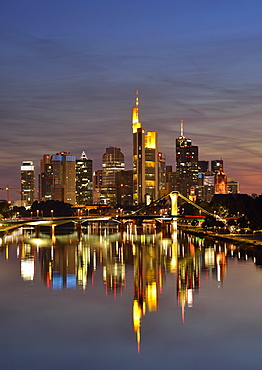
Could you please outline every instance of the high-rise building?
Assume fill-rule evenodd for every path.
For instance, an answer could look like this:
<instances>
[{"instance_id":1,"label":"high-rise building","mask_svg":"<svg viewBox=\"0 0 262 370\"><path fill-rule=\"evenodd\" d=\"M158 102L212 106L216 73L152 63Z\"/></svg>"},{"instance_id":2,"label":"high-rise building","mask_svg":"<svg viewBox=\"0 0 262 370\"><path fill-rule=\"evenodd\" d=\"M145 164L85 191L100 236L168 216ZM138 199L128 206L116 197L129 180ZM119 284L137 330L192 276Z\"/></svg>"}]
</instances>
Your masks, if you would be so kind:
<instances>
[{"instance_id":1,"label":"high-rise building","mask_svg":"<svg viewBox=\"0 0 262 370\"><path fill-rule=\"evenodd\" d=\"M92 166L93 168L93 163L92 159L88 159L84 151L83 152L81 158L76 160L76 204L81 205L85 205L94 203L93 202L93 181L92 179L93 173Z\"/></svg>"},{"instance_id":2,"label":"high-rise building","mask_svg":"<svg viewBox=\"0 0 262 370\"><path fill-rule=\"evenodd\" d=\"M93 202L96 203L100 203L101 194L102 184L102 170L97 170L93 172Z\"/></svg>"},{"instance_id":3,"label":"high-rise building","mask_svg":"<svg viewBox=\"0 0 262 370\"><path fill-rule=\"evenodd\" d=\"M166 165L165 154L160 152L158 154L158 186L159 190L158 193L158 197L161 197L167 193L167 189L166 182L167 184L166 169Z\"/></svg>"},{"instance_id":4,"label":"high-rise building","mask_svg":"<svg viewBox=\"0 0 262 370\"><path fill-rule=\"evenodd\" d=\"M22 165L21 166L21 202L23 206L29 206L34 202L35 198L35 166L34 166L32 161L23 161Z\"/></svg>"},{"instance_id":5,"label":"high-rise building","mask_svg":"<svg viewBox=\"0 0 262 370\"><path fill-rule=\"evenodd\" d=\"M224 171L223 170L223 165L224 164L220 163L220 169L215 174L215 194L228 194L227 179L227 177Z\"/></svg>"},{"instance_id":6,"label":"high-rise building","mask_svg":"<svg viewBox=\"0 0 262 370\"><path fill-rule=\"evenodd\" d=\"M76 203L76 157L68 152L59 152L55 155L52 155L52 159L54 180L54 200L63 201L67 203L74 204Z\"/></svg>"},{"instance_id":7,"label":"high-rise building","mask_svg":"<svg viewBox=\"0 0 262 370\"><path fill-rule=\"evenodd\" d=\"M209 171L209 163L208 161L200 160L202 161L198 161L198 169L200 173L205 173Z\"/></svg>"},{"instance_id":8,"label":"high-rise building","mask_svg":"<svg viewBox=\"0 0 262 370\"><path fill-rule=\"evenodd\" d=\"M103 154L102 161L102 183L101 200L105 203L113 205L116 204L116 174L121 171L125 169L125 162L124 155L121 150L121 148L111 146L106 148L106 152Z\"/></svg>"},{"instance_id":9,"label":"high-rise building","mask_svg":"<svg viewBox=\"0 0 262 370\"><path fill-rule=\"evenodd\" d=\"M198 177L197 197L200 199L204 201L210 202L211 201L214 194L214 182L215 176L213 172L203 172L205 173L199 172Z\"/></svg>"},{"instance_id":10,"label":"high-rise building","mask_svg":"<svg viewBox=\"0 0 262 370\"><path fill-rule=\"evenodd\" d=\"M136 103L132 110L132 121L133 143L133 200L136 205L144 203L145 197L145 132L142 125L139 121L139 108L138 89L136 92Z\"/></svg>"},{"instance_id":11,"label":"high-rise building","mask_svg":"<svg viewBox=\"0 0 262 370\"><path fill-rule=\"evenodd\" d=\"M116 186L117 192L116 190L117 198L117 204L120 205L124 206L124 207L133 205L133 170L124 170L116 173Z\"/></svg>"},{"instance_id":12,"label":"high-rise building","mask_svg":"<svg viewBox=\"0 0 262 370\"><path fill-rule=\"evenodd\" d=\"M214 173L219 172L222 164L222 169L223 167L223 160L221 159L219 160L212 160L211 163L211 171Z\"/></svg>"},{"instance_id":13,"label":"high-rise building","mask_svg":"<svg viewBox=\"0 0 262 370\"><path fill-rule=\"evenodd\" d=\"M233 194L239 194L240 192L240 186L239 182L235 181L233 178L228 178L227 184L228 188L228 193Z\"/></svg>"},{"instance_id":14,"label":"high-rise building","mask_svg":"<svg viewBox=\"0 0 262 370\"><path fill-rule=\"evenodd\" d=\"M158 174L158 136L157 132L148 132L145 136L145 194L150 196L150 200L156 200L158 197L158 185L159 181Z\"/></svg>"},{"instance_id":15,"label":"high-rise building","mask_svg":"<svg viewBox=\"0 0 262 370\"><path fill-rule=\"evenodd\" d=\"M139 119L139 108L138 91L136 91L136 103L132 110L132 121L133 143L133 200L135 205L141 204L145 202L145 195L148 194L152 201L158 197L158 136L156 132L149 132L146 134Z\"/></svg>"},{"instance_id":16,"label":"high-rise building","mask_svg":"<svg viewBox=\"0 0 262 370\"><path fill-rule=\"evenodd\" d=\"M197 185L198 171L198 146L192 146L192 140L185 137L184 134L183 119L180 123L181 130L180 135L176 140L176 170L179 174L180 178L183 179L182 185L183 185L180 191L183 195L188 196L190 193L190 187Z\"/></svg>"},{"instance_id":17,"label":"high-rise building","mask_svg":"<svg viewBox=\"0 0 262 370\"><path fill-rule=\"evenodd\" d=\"M39 200L44 201L48 200L52 200L54 195L54 185L53 166L51 157L49 154L45 154L41 160L40 159L40 164L39 185Z\"/></svg>"}]
</instances>

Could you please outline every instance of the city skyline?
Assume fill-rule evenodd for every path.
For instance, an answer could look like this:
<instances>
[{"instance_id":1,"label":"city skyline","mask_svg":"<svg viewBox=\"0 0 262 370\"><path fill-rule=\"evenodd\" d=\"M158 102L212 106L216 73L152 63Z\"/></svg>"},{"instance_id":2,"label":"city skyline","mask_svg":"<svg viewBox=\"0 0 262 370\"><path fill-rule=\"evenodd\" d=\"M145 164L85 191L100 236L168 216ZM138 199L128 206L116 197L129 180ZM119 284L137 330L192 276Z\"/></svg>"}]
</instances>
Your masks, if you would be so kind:
<instances>
[{"instance_id":1,"label":"city skyline","mask_svg":"<svg viewBox=\"0 0 262 370\"><path fill-rule=\"evenodd\" d=\"M83 150L94 160L94 169L101 169L101 155L107 146L121 147L125 156L127 169L132 169L132 132L130 119L135 90L139 90L140 102L140 119L143 126L159 134L159 151L166 154L166 163L175 167L175 140L179 135L181 118L185 123L185 136L191 138L200 149L199 160L223 159L225 172L241 184L241 193L261 193L261 180L262 170L260 164L262 153L259 140L261 133L261 91L260 87L261 31L260 19L262 4L257 1L223 1L218 4L188 1L178 4L166 0L153 6L150 1L134 2L129 4L101 2L86 4L80 1L68 1L61 7L60 3L53 2L47 11L44 4L31 4L30 0L22 3L15 1L4 3L1 13L2 36L1 43L3 54L1 65L1 147L0 186L20 187L20 166L23 160L33 161L39 173L39 160L44 153L55 153L61 150L69 151L79 158ZM6 195L2 191L0 199Z\"/></svg>"}]
</instances>

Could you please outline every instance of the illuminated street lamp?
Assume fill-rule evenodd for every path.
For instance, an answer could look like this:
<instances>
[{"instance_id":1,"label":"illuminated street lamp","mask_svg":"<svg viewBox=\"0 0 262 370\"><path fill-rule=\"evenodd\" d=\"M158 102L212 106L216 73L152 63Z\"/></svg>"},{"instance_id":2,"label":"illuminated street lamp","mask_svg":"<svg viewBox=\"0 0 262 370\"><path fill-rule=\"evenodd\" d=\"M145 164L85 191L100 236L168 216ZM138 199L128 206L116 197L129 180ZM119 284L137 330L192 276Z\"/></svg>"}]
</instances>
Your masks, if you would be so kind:
<instances>
[{"instance_id":1,"label":"illuminated street lamp","mask_svg":"<svg viewBox=\"0 0 262 370\"><path fill-rule=\"evenodd\" d=\"M54 210L51 210L51 216L53 220L53 218Z\"/></svg>"}]
</instances>

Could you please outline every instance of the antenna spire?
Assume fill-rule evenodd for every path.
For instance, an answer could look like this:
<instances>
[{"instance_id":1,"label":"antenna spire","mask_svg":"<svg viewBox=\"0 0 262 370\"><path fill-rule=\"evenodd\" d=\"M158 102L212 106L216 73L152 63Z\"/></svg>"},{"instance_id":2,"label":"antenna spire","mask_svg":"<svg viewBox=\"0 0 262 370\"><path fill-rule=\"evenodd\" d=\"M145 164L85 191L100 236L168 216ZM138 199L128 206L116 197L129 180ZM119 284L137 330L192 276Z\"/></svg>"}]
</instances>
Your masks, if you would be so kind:
<instances>
[{"instance_id":1,"label":"antenna spire","mask_svg":"<svg viewBox=\"0 0 262 370\"><path fill-rule=\"evenodd\" d=\"M180 136L184 136L184 120L181 120L180 123Z\"/></svg>"},{"instance_id":2,"label":"antenna spire","mask_svg":"<svg viewBox=\"0 0 262 370\"><path fill-rule=\"evenodd\" d=\"M139 105L138 91L137 89L136 91L136 107L140 106Z\"/></svg>"}]
</instances>

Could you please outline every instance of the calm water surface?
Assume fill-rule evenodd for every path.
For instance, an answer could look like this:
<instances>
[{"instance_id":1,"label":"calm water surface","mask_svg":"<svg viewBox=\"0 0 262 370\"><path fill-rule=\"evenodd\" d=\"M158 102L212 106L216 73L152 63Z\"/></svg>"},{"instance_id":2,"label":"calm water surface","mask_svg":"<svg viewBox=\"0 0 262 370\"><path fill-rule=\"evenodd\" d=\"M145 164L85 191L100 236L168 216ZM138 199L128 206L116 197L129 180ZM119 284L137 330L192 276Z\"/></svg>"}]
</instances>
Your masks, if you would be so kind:
<instances>
[{"instance_id":1,"label":"calm water surface","mask_svg":"<svg viewBox=\"0 0 262 370\"><path fill-rule=\"evenodd\" d=\"M261 252L238 250L234 244L217 243L166 230L158 232L151 226L120 231L115 228L96 225L71 234L50 236L49 231L37 233L29 229L19 230L0 240L0 329L1 369L201 369L260 369L262 361L262 287Z\"/></svg>"}]
</instances>

